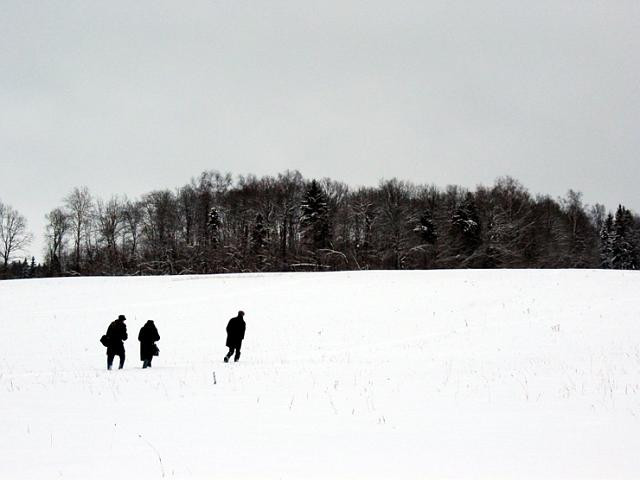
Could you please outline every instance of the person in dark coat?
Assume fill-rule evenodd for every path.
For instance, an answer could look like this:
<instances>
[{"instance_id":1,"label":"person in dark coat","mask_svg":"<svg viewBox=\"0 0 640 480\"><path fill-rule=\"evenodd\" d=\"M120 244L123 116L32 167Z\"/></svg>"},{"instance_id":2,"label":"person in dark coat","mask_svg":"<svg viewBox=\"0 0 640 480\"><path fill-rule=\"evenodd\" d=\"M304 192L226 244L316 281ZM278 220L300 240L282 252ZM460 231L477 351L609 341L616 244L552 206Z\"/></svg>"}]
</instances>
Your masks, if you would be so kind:
<instances>
[{"instance_id":1,"label":"person in dark coat","mask_svg":"<svg viewBox=\"0 0 640 480\"><path fill-rule=\"evenodd\" d=\"M143 369L151 366L153 356L157 355L159 350L155 344L155 342L160 340L159 334L153 320L148 320L139 332L138 339L140 343L140 358L143 363Z\"/></svg>"},{"instance_id":2,"label":"person in dark coat","mask_svg":"<svg viewBox=\"0 0 640 480\"><path fill-rule=\"evenodd\" d=\"M109 326L106 333L107 341L107 366L108 370L111 370L115 355L119 357L119 369L123 368L125 360L125 351L123 342L127 340L128 336L126 326L124 322L127 318L123 315L119 315L117 319L112 322Z\"/></svg>"},{"instance_id":3,"label":"person in dark coat","mask_svg":"<svg viewBox=\"0 0 640 480\"><path fill-rule=\"evenodd\" d=\"M230 349L224 358L224 362L227 363L235 351L234 361L236 362L239 360L241 352L240 351L246 328L246 324L243 318L245 313L243 311L239 311L237 316L230 319L226 328L227 334L226 346Z\"/></svg>"}]
</instances>

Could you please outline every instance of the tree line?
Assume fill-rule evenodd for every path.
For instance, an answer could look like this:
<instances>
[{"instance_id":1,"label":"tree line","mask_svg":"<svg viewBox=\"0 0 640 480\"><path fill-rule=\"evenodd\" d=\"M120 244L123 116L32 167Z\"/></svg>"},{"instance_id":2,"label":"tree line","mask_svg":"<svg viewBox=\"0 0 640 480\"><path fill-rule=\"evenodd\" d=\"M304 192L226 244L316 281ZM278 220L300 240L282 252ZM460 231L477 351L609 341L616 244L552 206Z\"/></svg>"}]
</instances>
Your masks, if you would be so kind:
<instances>
[{"instance_id":1,"label":"tree line","mask_svg":"<svg viewBox=\"0 0 640 480\"><path fill-rule=\"evenodd\" d=\"M77 187L46 215L46 253L43 265L21 261L9 263L12 254L23 248L30 238L24 226L11 242L4 212L0 232L4 276L133 275L384 269L505 268L590 268L637 269L640 256L640 218L621 204L613 214L600 205L586 206L579 192L569 190L564 198L554 199L547 195L532 195L516 179L501 177L491 187L479 186L473 191L457 186L418 185L396 179L381 181L377 187L352 187L330 179L308 180L295 170L272 176L233 176L207 170L180 188L151 191L136 199L115 195L107 200L94 197L86 187ZM21 216L5 205L4 210Z\"/></svg>"}]
</instances>

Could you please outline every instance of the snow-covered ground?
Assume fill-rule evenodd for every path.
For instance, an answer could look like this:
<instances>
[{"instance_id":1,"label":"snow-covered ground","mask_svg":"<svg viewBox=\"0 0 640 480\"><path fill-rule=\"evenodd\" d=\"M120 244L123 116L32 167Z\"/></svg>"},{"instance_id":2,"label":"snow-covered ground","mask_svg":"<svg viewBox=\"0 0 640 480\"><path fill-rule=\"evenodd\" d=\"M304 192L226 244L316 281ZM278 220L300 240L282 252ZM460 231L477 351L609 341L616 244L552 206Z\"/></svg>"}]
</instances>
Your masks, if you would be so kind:
<instances>
[{"instance_id":1,"label":"snow-covered ground","mask_svg":"<svg viewBox=\"0 0 640 480\"><path fill-rule=\"evenodd\" d=\"M640 464L640 273L607 271L431 271L125 278L82 278L0 282L0 479L212 478L293 479L316 478L515 478L639 478ZM106 371L105 349L97 342L107 326L120 313L126 314L129 333L125 370ZM240 363L223 364L226 322L241 308L246 312L247 332ZM159 356L150 370L141 370L136 335L146 319L154 319L161 336Z\"/></svg>"}]
</instances>

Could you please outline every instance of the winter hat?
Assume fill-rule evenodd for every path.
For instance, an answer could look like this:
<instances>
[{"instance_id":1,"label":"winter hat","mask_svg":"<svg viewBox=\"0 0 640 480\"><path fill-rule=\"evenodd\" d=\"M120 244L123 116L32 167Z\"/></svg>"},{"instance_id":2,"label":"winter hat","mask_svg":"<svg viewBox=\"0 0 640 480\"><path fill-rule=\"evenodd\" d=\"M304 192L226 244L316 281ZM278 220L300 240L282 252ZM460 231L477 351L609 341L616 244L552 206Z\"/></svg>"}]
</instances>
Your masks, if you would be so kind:
<instances>
[{"instance_id":1,"label":"winter hat","mask_svg":"<svg viewBox=\"0 0 640 480\"><path fill-rule=\"evenodd\" d=\"M121 314L119 315L117 320L124 320L122 321L126 320L126 319L125 315Z\"/></svg>"},{"instance_id":2,"label":"winter hat","mask_svg":"<svg viewBox=\"0 0 640 480\"><path fill-rule=\"evenodd\" d=\"M242 316L240 317L244 316L244 311L240 310L238 313L238 316Z\"/></svg>"}]
</instances>

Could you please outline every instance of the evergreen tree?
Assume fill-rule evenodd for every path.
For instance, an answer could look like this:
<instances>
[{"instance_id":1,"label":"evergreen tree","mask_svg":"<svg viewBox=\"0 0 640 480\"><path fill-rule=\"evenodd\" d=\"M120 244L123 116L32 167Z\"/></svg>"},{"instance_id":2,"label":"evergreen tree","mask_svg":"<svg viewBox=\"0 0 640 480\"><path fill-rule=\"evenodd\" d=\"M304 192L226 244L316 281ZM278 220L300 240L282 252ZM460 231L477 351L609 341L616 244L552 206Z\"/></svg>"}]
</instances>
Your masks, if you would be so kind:
<instances>
[{"instance_id":1,"label":"evergreen tree","mask_svg":"<svg viewBox=\"0 0 640 480\"><path fill-rule=\"evenodd\" d=\"M330 227L328 201L326 194L317 182L313 180L304 195L301 207L301 217L302 235L310 247L314 250L325 248L329 245L330 239Z\"/></svg>"},{"instance_id":2,"label":"evergreen tree","mask_svg":"<svg viewBox=\"0 0 640 480\"><path fill-rule=\"evenodd\" d=\"M30 278L30 265L27 258L25 257L21 263L20 266L20 274L21 278Z\"/></svg>"},{"instance_id":3,"label":"evergreen tree","mask_svg":"<svg viewBox=\"0 0 640 480\"><path fill-rule=\"evenodd\" d=\"M600 233L600 251L601 267L607 269L613 268L613 259L614 255L613 251L613 247L615 235L614 228L614 222L613 215L609 212L602 226Z\"/></svg>"},{"instance_id":4,"label":"evergreen tree","mask_svg":"<svg viewBox=\"0 0 640 480\"><path fill-rule=\"evenodd\" d=\"M207 226L209 237L211 243L214 247L218 245L221 222L219 213L215 207L211 207L209 211L207 222Z\"/></svg>"},{"instance_id":5,"label":"evergreen tree","mask_svg":"<svg viewBox=\"0 0 640 480\"><path fill-rule=\"evenodd\" d=\"M612 264L614 269L638 269L638 262L636 246L632 242L634 235L634 220L630 211L620 204L615 215L614 225L613 254Z\"/></svg>"},{"instance_id":6,"label":"evergreen tree","mask_svg":"<svg viewBox=\"0 0 640 480\"><path fill-rule=\"evenodd\" d=\"M264 220L262 214L257 214L253 228L251 234L251 250L254 255L258 255L262 253L266 245L267 233L268 233L266 228L264 225Z\"/></svg>"},{"instance_id":7,"label":"evergreen tree","mask_svg":"<svg viewBox=\"0 0 640 480\"><path fill-rule=\"evenodd\" d=\"M426 210L420 217L417 224L413 230L420 238L423 242L432 245L436 243L438 236L435 224L434 224L431 212L432 211Z\"/></svg>"},{"instance_id":8,"label":"evergreen tree","mask_svg":"<svg viewBox=\"0 0 640 480\"><path fill-rule=\"evenodd\" d=\"M427 269L433 267L437 254L437 247L438 235L437 228L430 209L425 209L422 214L417 217L411 217L409 221L408 228L414 234L412 239L409 237L404 255L402 268L407 268L412 269L416 268Z\"/></svg>"},{"instance_id":9,"label":"evergreen tree","mask_svg":"<svg viewBox=\"0 0 640 480\"><path fill-rule=\"evenodd\" d=\"M451 219L451 223L454 233L458 238L461 244L460 247L463 253L471 254L482 242L481 235L481 226L474 198L471 193L467 193L465 199L455 210Z\"/></svg>"}]
</instances>

